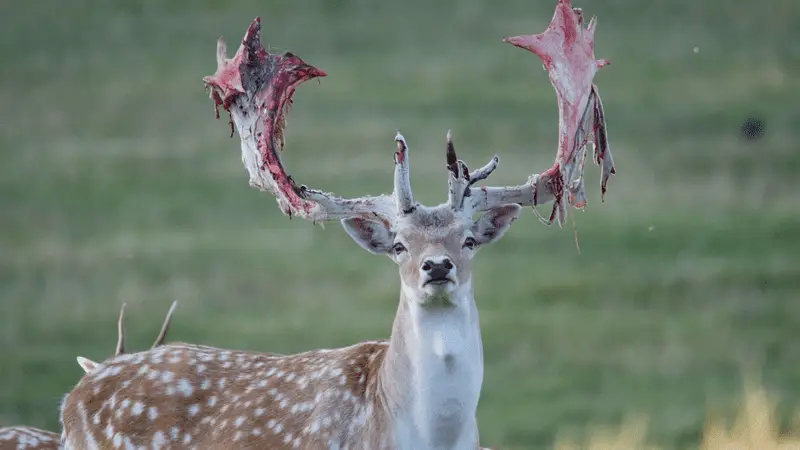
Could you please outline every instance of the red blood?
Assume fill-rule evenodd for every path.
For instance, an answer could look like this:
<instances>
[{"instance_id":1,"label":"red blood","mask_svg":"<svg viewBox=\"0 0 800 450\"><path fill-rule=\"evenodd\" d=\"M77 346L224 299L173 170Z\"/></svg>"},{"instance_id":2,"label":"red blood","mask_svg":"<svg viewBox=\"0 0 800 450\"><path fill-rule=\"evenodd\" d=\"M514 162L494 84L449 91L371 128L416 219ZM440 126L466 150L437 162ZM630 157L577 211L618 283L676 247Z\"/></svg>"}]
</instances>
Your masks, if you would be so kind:
<instances>
[{"instance_id":1,"label":"red blood","mask_svg":"<svg viewBox=\"0 0 800 450\"><path fill-rule=\"evenodd\" d=\"M606 60L596 60L594 54L594 18L586 28L582 28L583 18L581 10L571 8L571 0L559 0L555 12L547 29L543 33L504 38L505 42L530 51L540 57L556 92L559 111L559 129L558 148L554 166L541 175L551 179L551 187L556 195L556 204L551 219L555 217L557 206L560 202L564 189L565 180L561 178L560 167L572 161L574 154L585 142L576 142L576 135L579 129L582 116L590 99L593 83L593 78L598 69L610 63Z\"/></svg>"},{"instance_id":2,"label":"red blood","mask_svg":"<svg viewBox=\"0 0 800 450\"><path fill-rule=\"evenodd\" d=\"M211 97L214 102L218 117L218 105L229 111L235 102L244 114L256 114L264 126L264 131L258 137L258 148L261 154L264 169L268 170L279 187L281 196L289 203L290 209L301 210L307 213L314 207L315 203L307 201L298 195L298 189L283 167L278 152L282 151L284 115L297 86L303 82L314 78L327 76L325 72L304 62L301 58L288 52L283 54L270 54L263 46L260 39L261 23L258 16L249 27L240 46L232 59L223 56L214 75L204 78L204 82L211 88Z\"/></svg>"}]
</instances>

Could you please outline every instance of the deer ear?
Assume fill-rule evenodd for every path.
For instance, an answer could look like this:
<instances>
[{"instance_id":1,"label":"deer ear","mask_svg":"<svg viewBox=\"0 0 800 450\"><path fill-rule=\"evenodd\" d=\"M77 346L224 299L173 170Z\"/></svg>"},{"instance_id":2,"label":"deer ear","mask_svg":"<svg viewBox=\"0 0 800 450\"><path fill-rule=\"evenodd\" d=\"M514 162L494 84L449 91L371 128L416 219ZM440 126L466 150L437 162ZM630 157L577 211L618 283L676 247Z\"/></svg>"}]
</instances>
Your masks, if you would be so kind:
<instances>
[{"instance_id":1,"label":"deer ear","mask_svg":"<svg viewBox=\"0 0 800 450\"><path fill-rule=\"evenodd\" d=\"M482 214L473 224L472 229L474 237L479 244L487 244L499 240L510 226L512 222L518 218L521 207L516 204L508 204L495 207Z\"/></svg>"},{"instance_id":2,"label":"deer ear","mask_svg":"<svg viewBox=\"0 0 800 450\"><path fill-rule=\"evenodd\" d=\"M97 363L84 357L78 356L77 359L78 363L84 371L87 374L94 371L98 365Z\"/></svg>"},{"instance_id":3,"label":"deer ear","mask_svg":"<svg viewBox=\"0 0 800 450\"><path fill-rule=\"evenodd\" d=\"M394 233L390 230L390 225L378 219L352 218L344 219L341 222L345 230L352 239L363 248L374 254L387 254L392 247L394 239Z\"/></svg>"}]
</instances>

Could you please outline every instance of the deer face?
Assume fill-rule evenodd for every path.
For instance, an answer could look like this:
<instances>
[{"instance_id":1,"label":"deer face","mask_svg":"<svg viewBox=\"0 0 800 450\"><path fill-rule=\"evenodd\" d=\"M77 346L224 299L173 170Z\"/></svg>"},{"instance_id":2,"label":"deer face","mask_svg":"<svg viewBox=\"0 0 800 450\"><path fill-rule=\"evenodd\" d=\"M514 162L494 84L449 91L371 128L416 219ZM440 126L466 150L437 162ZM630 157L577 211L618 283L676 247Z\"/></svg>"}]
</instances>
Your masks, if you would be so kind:
<instances>
[{"instance_id":1,"label":"deer face","mask_svg":"<svg viewBox=\"0 0 800 450\"><path fill-rule=\"evenodd\" d=\"M452 209L447 205L430 208L418 206L411 212L403 215L390 225L378 219L355 218L342 220L343 226L352 239L363 248L375 254L385 254L399 265L402 288L415 300L423 304L439 299L449 300L460 286L470 282L472 259L480 247L499 240L518 215L520 207L514 203L493 208L484 213L476 220Z\"/></svg>"}]
</instances>

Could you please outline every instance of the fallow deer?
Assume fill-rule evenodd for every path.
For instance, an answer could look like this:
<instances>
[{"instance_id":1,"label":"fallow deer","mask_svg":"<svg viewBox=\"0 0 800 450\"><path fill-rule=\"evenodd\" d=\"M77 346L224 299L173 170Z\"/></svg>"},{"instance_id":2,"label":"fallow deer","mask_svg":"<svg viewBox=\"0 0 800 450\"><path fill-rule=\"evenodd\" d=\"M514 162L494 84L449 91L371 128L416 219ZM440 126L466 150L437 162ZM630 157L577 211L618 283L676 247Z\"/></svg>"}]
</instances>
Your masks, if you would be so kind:
<instances>
[{"instance_id":1,"label":"fallow deer","mask_svg":"<svg viewBox=\"0 0 800 450\"><path fill-rule=\"evenodd\" d=\"M555 202L547 223L563 223L567 204L577 207L585 205L582 174L587 142L593 137L594 161L603 167L602 190L614 168L607 142L604 111L592 77L607 61L594 59L594 20L584 29L581 10L572 8L569 0L559 0L549 28L542 34L508 38L504 41L540 55L556 91L559 109L559 146L554 166L517 187L476 187L498 167L498 156L473 172L458 158L449 132L447 142L448 201L430 208L414 201L409 180L409 150L405 138L397 132L393 194L347 199L295 184L279 158L284 144L285 112L299 83L327 75L291 53L269 54L260 43L260 18L253 21L233 59L227 58L224 40L217 41L217 73L204 79L215 105L227 109L241 140L242 159L252 186L274 194L283 213L315 222L339 220L351 238L369 252L390 257L400 268L400 299L390 338L345 347L285 355L229 350L175 342L149 351L115 357L82 378L62 403L63 439L67 449L133 448L212 449L251 448L286 449L480 449L476 413L483 380L483 352L471 271L472 261L479 249L501 238L523 207Z\"/></svg>"},{"instance_id":2,"label":"fallow deer","mask_svg":"<svg viewBox=\"0 0 800 450\"><path fill-rule=\"evenodd\" d=\"M0 450L58 450L60 447L60 434L28 426L12 426L8 427L0 428Z\"/></svg>"},{"instance_id":3,"label":"fallow deer","mask_svg":"<svg viewBox=\"0 0 800 450\"><path fill-rule=\"evenodd\" d=\"M124 324L125 302L121 307L117 325L118 333L118 338L116 348L113 357L125 354L125 331ZM177 305L177 301L174 301L168 311L165 319L154 343L150 348L153 349L163 345L170 325L172 316ZM86 374L93 371L100 365L97 362L81 356L77 356L78 363Z\"/></svg>"}]
</instances>

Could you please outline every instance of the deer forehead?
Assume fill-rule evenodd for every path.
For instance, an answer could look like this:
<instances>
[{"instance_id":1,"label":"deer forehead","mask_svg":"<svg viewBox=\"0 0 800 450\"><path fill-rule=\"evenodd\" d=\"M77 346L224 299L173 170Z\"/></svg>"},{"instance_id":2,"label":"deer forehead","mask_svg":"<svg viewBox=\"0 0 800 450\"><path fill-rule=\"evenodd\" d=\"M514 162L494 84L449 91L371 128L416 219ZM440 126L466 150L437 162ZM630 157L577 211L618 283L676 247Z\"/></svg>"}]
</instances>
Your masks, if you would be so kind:
<instances>
[{"instance_id":1,"label":"deer forehead","mask_svg":"<svg viewBox=\"0 0 800 450\"><path fill-rule=\"evenodd\" d=\"M460 245L460 241L470 228L471 222L445 205L432 208L418 206L414 212L403 217L395 224L394 230L397 236L405 241L408 245L420 248L433 245L441 245L446 247L454 245Z\"/></svg>"}]
</instances>

